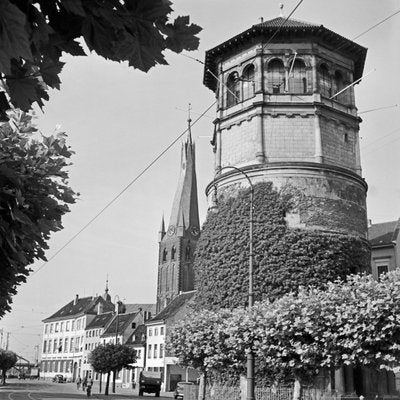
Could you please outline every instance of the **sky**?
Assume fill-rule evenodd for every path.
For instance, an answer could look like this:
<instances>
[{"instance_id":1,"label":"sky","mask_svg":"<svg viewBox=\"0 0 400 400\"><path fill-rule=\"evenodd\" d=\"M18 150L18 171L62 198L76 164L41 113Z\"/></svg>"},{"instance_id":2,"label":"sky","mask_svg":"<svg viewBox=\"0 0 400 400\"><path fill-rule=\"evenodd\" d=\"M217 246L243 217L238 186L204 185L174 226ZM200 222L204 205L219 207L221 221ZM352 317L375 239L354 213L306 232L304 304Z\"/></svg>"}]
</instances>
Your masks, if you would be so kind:
<instances>
[{"instance_id":1,"label":"sky","mask_svg":"<svg viewBox=\"0 0 400 400\"><path fill-rule=\"evenodd\" d=\"M103 293L107 276L112 300L116 296L128 303L155 303L158 256L157 236L163 214L168 222L179 174L181 139L162 158L128 189L103 213L61 251L66 244L117 195L162 151L187 128L187 105L191 103L193 120L215 101L214 93L203 85L203 65L186 57L167 52L168 66L156 67L146 74L122 64L104 60L95 54L85 57L64 57L66 64L61 75L61 91L51 91L43 113L39 112L38 126L44 134L51 133L59 126L68 134L68 143L75 152L70 169L70 186L81 195L63 221L64 230L52 235L46 255L53 260L45 264L39 261L31 266L35 272L19 290L13 300L12 311L0 320L0 328L9 333L9 348L27 359L34 360L34 347L41 344L42 320L76 297L92 296ZM369 185L367 201L369 219L374 223L394 220L400 217L400 106L369 112L364 111L400 104L400 52L398 43L400 13L355 40L368 49L364 73L375 70L355 88L356 103L363 121L360 128L363 175ZM205 51L260 22L260 16L267 20L279 16L279 2L268 0L174 0L174 15L190 15L191 21L203 27L198 50L186 54L204 61ZM352 0L304 0L291 18L323 25L347 38L352 39L400 9L398 1ZM196 154L200 219L204 221L208 209L204 192L213 175L213 155L210 143L216 110L214 106L191 130L196 144ZM286 0L284 4L284 16L288 15L299 0Z\"/></svg>"}]
</instances>

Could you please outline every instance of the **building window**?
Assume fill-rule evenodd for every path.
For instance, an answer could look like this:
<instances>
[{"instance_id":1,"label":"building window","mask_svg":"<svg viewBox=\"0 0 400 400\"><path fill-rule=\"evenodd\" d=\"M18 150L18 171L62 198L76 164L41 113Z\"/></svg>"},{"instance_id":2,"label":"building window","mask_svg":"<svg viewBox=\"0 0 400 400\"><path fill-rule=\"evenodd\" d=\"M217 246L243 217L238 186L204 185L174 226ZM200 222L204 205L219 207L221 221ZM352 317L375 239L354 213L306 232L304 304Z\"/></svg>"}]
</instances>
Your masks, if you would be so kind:
<instances>
[{"instance_id":1,"label":"building window","mask_svg":"<svg viewBox=\"0 0 400 400\"><path fill-rule=\"evenodd\" d=\"M172 246L171 251L171 260L175 260L176 256L176 250L175 246Z\"/></svg>"},{"instance_id":2,"label":"building window","mask_svg":"<svg viewBox=\"0 0 400 400\"><path fill-rule=\"evenodd\" d=\"M291 72L288 81L289 88L289 92L294 93L306 93L307 91L306 71L304 62L302 60L296 59L293 64Z\"/></svg>"},{"instance_id":3,"label":"building window","mask_svg":"<svg viewBox=\"0 0 400 400\"><path fill-rule=\"evenodd\" d=\"M141 359L141 350L139 349L137 350L136 351L137 359Z\"/></svg>"},{"instance_id":4,"label":"building window","mask_svg":"<svg viewBox=\"0 0 400 400\"><path fill-rule=\"evenodd\" d=\"M154 336L158 336L158 328L156 328L158 327L154 328Z\"/></svg>"},{"instance_id":5,"label":"building window","mask_svg":"<svg viewBox=\"0 0 400 400\"><path fill-rule=\"evenodd\" d=\"M153 358L157 358L158 354L157 355L158 351L158 345L156 344L154 344L154 354Z\"/></svg>"},{"instance_id":6,"label":"building window","mask_svg":"<svg viewBox=\"0 0 400 400\"><path fill-rule=\"evenodd\" d=\"M238 78L238 73L236 72L232 72L228 77L226 85L227 89L227 93L226 102L227 107L230 107L237 104L239 102L240 96L240 81Z\"/></svg>"},{"instance_id":7,"label":"building window","mask_svg":"<svg viewBox=\"0 0 400 400\"><path fill-rule=\"evenodd\" d=\"M68 352L68 338L65 338L64 343L64 351L67 352Z\"/></svg>"},{"instance_id":8,"label":"building window","mask_svg":"<svg viewBox=\"0 0 400 400\"><path fill-rule=\"evenodd\" d=\"M164 335L164 327L160 327L160 335Z\"/></svg>"},{"instance_id":9,"label":"building window","mask_svg":"<svg viewBox=\"0 0 400 400\"><path fill-rule=\"evenodd\" d=\"M71 331L74 331L75 326L75 322L73 319L71 322Z\"/></svg>"},{"instance_id":10,"label":"building window","mask_svg":"<svg viewBox=\"0 0 400 400\"><path fill-rule=\"evenodd\" d=\"M285 71L284 66L282 60L274 59L268 63L267 74L267 92L275 94L284 93L286 80L285 77Z\"/></svg>"},{"instance_id":11,"label":"building window","mask_svg":"<svg viewBox=\"0 0 400 400\"><path fill-rule=\"evenodd\" d=\"M249 99L250 98L254 96L255 92L255 68L253 64L250 64L244 69L242 77L243 87L243 100Z\"/></svg>"},{"instance_id":12,"label":"building window","mask_svg":"<svg viewBox=\"0 0 400 400\"><path fill-rule=\"evenodd\" d=\"M45 324L44 333L47 334L48 330L48 324Z\"/></svg>"},{"instance_id":13,"label":"building window","mask_svg":"<svg viewBox=\"0 0 400 400\"><path fill-rule=\"evenodd\" d=\"M152 356L152 352L151 354L152 349L152 345L150 343L148 346L148 358L150 359Z\"/></svg>"},{"instance_id":14,"label":"building window","mask_svg":"<svg viewBox=\"0 0 400 400\"><path fill-rule=\"evenodd\" d=\"M48 348L47 352L50 353L51 353L52 345L52 340L49 340L48 344Z\"/></svg>"},{"instance_id":15,"label":"building window","mask_svg":"<svg viewBox=\"0 0 400 400\"><path fill-rule=\"evenodd\" d=\"M163 344L160 344L159 357L162 358L164 357L164 353Z\"/></svg>"},{"instance_id":16,"label":"building window","mask_svg":"<svg viewBox=\"0 0 400 400\"><path fill-rule=\"evenodd\" d=\"M162 255L162 261L167 261L167 255L168 253L166 249L164 247Z\"/></svg>"},{"instance_id":17,"label":"building window","mask_svg":"<svg viewBox=\"0 0 400 400\"><path fill-rule=\"evenodd\" d=\"M56 323L55 326L55 332L58 332L59 330L59 323Z\"/></svg>"},{"instance_id":18,"label":"building window","mask_svg":"<svg viewBox=\"0 0 400 400\"><path fill-rule=\"evenodd\" d=\"M51 322L50 327L50 333L53 333L53 325Z\"/></svg>"},{"instance_id":19,"label":"building window","mask_svg":"<svg viewBox=\"0 0 400 400\"><path fill-rule=\"evenodd\" d=\"M339 92L346 87L346 82L345 84L344 78L341 72L337 71L336 71L334 76L333 87L333 95ZM343 104L347 105L351 104L351 88L348 88L333 99Z\"/></svg>"},{"instance_id":20,"label":"building window","mask_svg":"<svg viewBox=\"0 0 400 400\"><path fill-rule=\"evenodd\" d=\"M70 353L72 353L74 349L74 338L71 338L70 343Z\"/></svg>"},{"instance_id":21,"label":"building window","mask_svg":"<svg viewBox=\"0 0 400 400\"><path fill-rule=\"evenodd\" d=\"M58 352L62 352L62 339L60 338L58 342Z\"/></svg>"},{"instance_id":22,"label":"building window","mask_svg":"<svg viewBox=\"0 0 400 400\"><path fill-rule=\"evenodd\" d=\"M76 329L79 330L80 330L81 326L81 322L80 318L77 322L77 326Z\"/></svg>"},{"instance_id":23,"label":"building window","mask_svg":"<svg viewBox=\"0 0 400 400\"><path fill-rule=\"evenodd\" d=\"M63 332L64 326L64 322L61 322L60 325L60 332Z\"/></svg>"},{"instance_id":24,"label":"building window","mask_svg":"<svg viewBox=\"0 0 400 400\"><path fill-rule=\"evenodd\" d=\"M332 95L332 88L330 76L328 68L325 64L321 64L318 70L319 82L319 86L320 94L323 96L327 97L331 97Z\"/></svg>"},{"instance_id":25,"label":"building window","mask_svg":"<svg viewBox=\"0 0 400 400\"><path fill-rule=\"evenodd\" d=\"M380 281L382 276L383 275L388 273L388 265L378 265L377 267L378 281Z\"/></svg>"},{"instance_id":26,"label":"building window","mask_svg":"<svg viewBox=\"0 0 400 400\"><path fill-rule=\"evenodd\" d=\"M47 342L48 341L44 340L43 345L43 351L41 352L46 353L47 346Z\"/></svg>"},{"instance_id":27,"label":"building window","mask_svg":"<svg viewBox=\"0 0 400 400\"><path fill-rule=\"evenodd\" d=\"M70 321L66 321L66 331L68 332L69 331Z\"/></svg>"},{"instance_id":28,"label":"building window","mask_svg":"<svg viewBox=\"0 0 400 400\"><path fill-rule=\"evenodd\" d=\"M53 353L56 353L57 351L57 341L55 338L53 345Z\"/></svg>"},{"instance_id":29,"label":"building window","mask_svg":"<svg viewBox=\"0 0 400 400\"><path fill-rule=\"evenodd\" d=\"M152 336L153 330L152 332L152 328L149 328L148 331L148 336Z\"/></svg>"}]
</instances>

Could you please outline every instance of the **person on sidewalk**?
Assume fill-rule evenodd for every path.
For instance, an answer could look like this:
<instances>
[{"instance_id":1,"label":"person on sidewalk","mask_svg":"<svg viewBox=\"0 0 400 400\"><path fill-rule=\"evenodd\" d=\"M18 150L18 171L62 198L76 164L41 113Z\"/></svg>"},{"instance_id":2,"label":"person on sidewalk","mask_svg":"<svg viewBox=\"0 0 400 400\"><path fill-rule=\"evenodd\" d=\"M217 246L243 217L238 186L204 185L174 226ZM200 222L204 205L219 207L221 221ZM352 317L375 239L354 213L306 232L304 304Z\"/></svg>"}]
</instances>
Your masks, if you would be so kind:
<instances>
[{"instance_id":1,"label":"person on sidewalk","mask_svg":"<svg viewBox=\"0 0 400 400\"><path fill-rule=\"evenodd\" d=\"M81 381L82 383L80 376L79 376L76 381L77 389L78 391L80 389Z\"/></svg>"}]
</instances>

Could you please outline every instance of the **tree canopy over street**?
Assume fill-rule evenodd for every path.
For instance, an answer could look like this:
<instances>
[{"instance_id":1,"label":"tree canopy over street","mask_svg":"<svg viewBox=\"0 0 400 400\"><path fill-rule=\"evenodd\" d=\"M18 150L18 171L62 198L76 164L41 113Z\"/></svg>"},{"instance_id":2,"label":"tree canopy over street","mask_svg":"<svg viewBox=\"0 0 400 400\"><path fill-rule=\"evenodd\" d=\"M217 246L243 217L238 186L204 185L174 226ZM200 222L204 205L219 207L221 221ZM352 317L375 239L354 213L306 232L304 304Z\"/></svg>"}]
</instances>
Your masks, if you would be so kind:
<instances>
[{"instance_id":1,"label":"tree canopy over street","mask_svg":"<svg viewBox=\"0 0 400 400\"><path fill-rule=\"evenodd\" d=\"M182 364L196 367L200 366L210 371L228 369L243 373L246 350L252 348L259 362L258 374L269 377L271 382L282 380L293 380L298 382L300 386L313 380L324 369L335 369L344 365L367 366L378 370L382 368L392 370L400 367L400 271L386 275L380 282L375 281L372 276L356 275L348 277L347 281L339 280L327 284L324 289L309 288L301 287L297 293L290 293L272 302L266 301L257 303L252 309L237 308L232 311L221 310L216 313L205 313L193 314L174 328L168 339L170 350L180 359Z\"/></svg>"},{"instance_id":2,"label":"tree canopy over street","mask_svg":"<svg viewBox=\"0 0 400 400\"><path fill-rule=\"evenodd\" d=\"M6 383L6 372L11 368L17 363L17 356L14 352L6 350L0 349L0 367L2 379L2 384L5 385Z\"/></svg>"},{"instance_id":3,"label":"tree canopy over street","mask_svg":"<svg viewBox=\"0 0 400 400\"><path fill-rule=\"evenodd\" d=\"M108 395L109 391L110 373L119 371L123 368L130 368L130 365L136 361L136 351L132 348L126 345L108 343L110 344L100 345L91 352L89 358L89 362L95 371L103 374L107 374L107 378L105 390L105 394Z\"/></svg>"},{"instance_id":4,"label":"tree canopy over street","mask_svg":"<svg viewBox=\"0 0 400 400\"><path fill-rule=\"evenodd\" d=\"M167 49L178 53L184 50L196 50L200 41L195 35L202 29L194 24L190 24L188 16L179 16L173 20L168 19L172 9L170 0L73 0L48 1L44 0L2 0L0 4L0 72L1 84L10 96L12 105L25 111L35 102L41 106L48 97L46 86L59 89L61 83L59 76L64 63L60 60L63 52L76 56L87 55L80 40L82 37L90 51L94 51L104 58L119 62L126 61L131 66L145 72L157 64L168 64L163 53Z\"/></svg>"},{"instance_id":5,"label":"tree canopy over street","mask_svg":"<svg viewBox=\"0 0 400 400\"><path fill-rule=\"evenodd\" d=\"M66 170L72 153L66 143L66 134L61 132L47 137L40 134L32 123L32 116L23 112L15 112L11 117L11 122L0 124L0 252L0 317L10 309L12 295L16 294L18 285L25 281L30 272L29 265L37 259L46 260L45 251L48 247L47 243L51 233L62 229L61 217L69 211L69 205L75 202L76 195L68 185L68 174Z\"/></svg>"}]
</instances>

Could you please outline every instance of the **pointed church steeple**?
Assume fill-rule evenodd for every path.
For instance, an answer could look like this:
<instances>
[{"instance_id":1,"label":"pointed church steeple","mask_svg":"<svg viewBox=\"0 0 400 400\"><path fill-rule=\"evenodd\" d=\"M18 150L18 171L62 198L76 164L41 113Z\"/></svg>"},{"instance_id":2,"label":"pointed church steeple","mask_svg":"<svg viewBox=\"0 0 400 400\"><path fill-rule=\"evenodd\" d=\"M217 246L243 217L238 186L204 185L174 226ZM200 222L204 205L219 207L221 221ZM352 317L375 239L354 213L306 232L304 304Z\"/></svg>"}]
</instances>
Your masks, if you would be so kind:
<instances>
[{"instance_id":1,"label":"pointed church steeple","mask_svg":"<svg viewBox=\"0 0 400 400\"><path fill-rule=\"evenodd\" d=\"M168 229L168 234L178 234L178 226L184 229L179 229L179 237L186 231L193 231L198 232L200 228L198 208L197 187L197 181L195 167L195 144L192 139L191 130L190 103L189 106L188 129L187 140L182 144L181 153L181 167L180 176L172 208Z\"/></svg>"},{"instance_id":2,"label":"pointed church steeple","mask_svg":"<svg viewBox=\"0 0 400 400\"><path fill-rule=\"evenodd\" d=\"M192 139L191 130L190 105L189 105L188 128L188 135L181 148L181 164L179 180L172 207L168 228L166 234L162 224L160 233L159 250L158 281L157 290L157 313L165 307L181 292L189 291L194 289L194 276L193 272L194 252L200 232L200 226L198 209L197 184L195 165L195 145ZM160 234L164 231L163 235Z\"/></svg>"},{"instance_id":3,"label":"pointed church steeple","mask_svg":"<svg viewBox=\"0 0 400 400\"><path fill-rule=\"evenodd\" d=\"M161 241L165 235L166 231L165 232L165 228L164 213L162 216L161 227L160 225L159 236L159 240L157 241L161 242Z\"/></svg>"}]
</instances>

